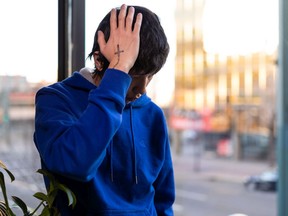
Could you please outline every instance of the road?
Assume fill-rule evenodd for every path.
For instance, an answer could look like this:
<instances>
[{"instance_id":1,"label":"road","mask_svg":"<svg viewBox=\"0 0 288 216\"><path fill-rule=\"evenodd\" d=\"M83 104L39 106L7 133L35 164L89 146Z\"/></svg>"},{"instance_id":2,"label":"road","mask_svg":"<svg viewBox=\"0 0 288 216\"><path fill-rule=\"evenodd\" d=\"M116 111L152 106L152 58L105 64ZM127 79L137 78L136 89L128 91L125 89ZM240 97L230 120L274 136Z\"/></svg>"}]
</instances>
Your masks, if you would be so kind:
<instances>
[{"instance_id":1,"label":"road","mask_svg":"<svg viewBox=\"0 0 288 216\"><path fill-rule=\"evenodd\" d=\"M210 180L204 181L194 180L196 181L184 182L177 182L177 195L175 212L177 216L227 216L233 213L244 213L250 216L276 216L276 196L275 192L264 192L249 190L245 190L241 184Z\"/></svg>"},{"instance_id":2,"label":"road","mask_svg":"<svg viewBox=\"0 0 288 216\"><path fill-rule=\"evenodd\" d=\"M176 202L174 208L175 212L175 216L226 216L237 213L245 214L249 216L276 216L277 214L276 192L272 192L256 191L252 189L244 189L243 182L247 175L260 172L267 168L266 164L255 162L236 162L230 159L206 158L202 158L201 167L197 172L193 168L193 160L188 156L181 157L174 157L176 186Z\"/></svg>"}]
</instances>

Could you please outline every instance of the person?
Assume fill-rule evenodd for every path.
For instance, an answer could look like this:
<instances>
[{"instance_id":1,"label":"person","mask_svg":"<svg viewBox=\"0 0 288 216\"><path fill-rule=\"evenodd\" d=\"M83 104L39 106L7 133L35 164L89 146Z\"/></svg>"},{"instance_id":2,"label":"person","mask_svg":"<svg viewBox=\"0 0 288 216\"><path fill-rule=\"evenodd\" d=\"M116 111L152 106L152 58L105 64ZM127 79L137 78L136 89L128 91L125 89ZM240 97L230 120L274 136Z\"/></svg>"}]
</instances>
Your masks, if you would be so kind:
<instances>
[{"instance_id":1,"label":"person","mask_svg":"<svg viewBox=\"0 0 288 216\"><path fill-rule=\"evenodd\" d=\"M140 216L173 215L173 205L175 198L175 188L172 159L165 116L160 107L149 98L145 89L153 77L164 65L169 53L169 45L164 31L157 15L145 7L137 6L131 6L123 4L120 8L113 8L101 21L96 31L92 51L88 57L94 60L95 69L85 68L74 72L70 77L39 89L35 98L35 124L34 141L40 155L42 167L52 173L59 182L64 184L74 192L77 202L74 208L68 206L67 197L63 192L56 195L55 206L62 215L90 216L95 215ZM49 188L49 180L45 179L45 183Z\"/></svg>"}]
</instances>

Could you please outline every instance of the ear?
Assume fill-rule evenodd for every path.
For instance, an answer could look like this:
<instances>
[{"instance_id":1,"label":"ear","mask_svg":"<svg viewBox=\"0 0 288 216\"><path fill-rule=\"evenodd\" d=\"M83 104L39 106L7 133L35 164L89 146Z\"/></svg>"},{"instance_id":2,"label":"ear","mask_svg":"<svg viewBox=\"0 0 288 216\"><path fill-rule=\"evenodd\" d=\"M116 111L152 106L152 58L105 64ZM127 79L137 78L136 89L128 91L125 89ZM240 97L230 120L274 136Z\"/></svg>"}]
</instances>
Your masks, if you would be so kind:
<instances>
[{"instance_id":1,"label":"ear","mask_svg":"<svg viewBox=\"0 0 288 216\"><path fill-rule=\"evenodd\" d=\"M103 69L103 62L99 60L99 51L95 51L93 54L93 56L95 67L98 71L102 71Z\"/></svg>"}]
</instances>

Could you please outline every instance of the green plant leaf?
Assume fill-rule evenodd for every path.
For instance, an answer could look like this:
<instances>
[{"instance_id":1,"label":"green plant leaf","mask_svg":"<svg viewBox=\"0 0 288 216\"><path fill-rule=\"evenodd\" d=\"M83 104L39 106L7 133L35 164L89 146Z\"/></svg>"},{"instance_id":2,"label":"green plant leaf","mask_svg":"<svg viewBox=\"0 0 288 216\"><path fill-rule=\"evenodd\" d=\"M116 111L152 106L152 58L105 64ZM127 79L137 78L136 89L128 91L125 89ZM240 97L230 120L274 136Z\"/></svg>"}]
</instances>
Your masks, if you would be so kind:
<instances>
[{"instance_id":1,"label":"green plant leaf","mask_svg":"<svg viewBox=\"0 0 288 216\"><path fill-rule=\"evenodd\" d=\"M68 200L68 205L71 206L71 204L73 208L75 207L76 203L76 197L75 195L69 188L62 184L58 184L59 189L65 192L67 196Z\"/></svg>"},{"instance_id":2,"label":"green plant leaf","mask_svg":"<svg viewBox=\"0 0 288 216\"><path fill-rule=\"evenodd\" d=\"M3 216L7 215L6 205L5 202L1 201L0 202L0 215L2 216L3 214Z\"/></svg>"},{"instance_id":3,"label":"green plant leaf","mask_svg":"<svg viewBox=\"0 0 288 216\"><path fill-rule=\"evenodd\" d=\"M50 181L54 181L55 179L53 175L48 171L43 169L38 169L37 172L48 177Z\"/></svg>"},{"instance_id":4,"label":"green plant leaf","mask_svg":"<svg viewBox=\"0 0 288 216\"><path fill-rule=\"evenodd\" d=\"M55 199L57 195L58 191L58 189L53 189L55 190L49 190L49 192L47 196L48 196L48 203L49 207L52 207Z\"/></svg>"},{"instance_id":5,"label":"green plant leaf","mask_svg":"<svg viewBox=\"0 0 288 216\"><path fill-rule=\"evenodd\" d=\"M6 165L0 160L0 167L4 169L7 169Z\"/></svg>"},{"instance_id":6,"label":"green plant leaf","mask_svg":"<svg viewBox=\"0 0 288 216\"><path fill-rule=\"evenodd\" d=\"M49 191L52 190L54 190L55 186L55 182L56 182L55 178L49 171L42 169L38 169L37 172L45 176L47 176L47 177L49 180Z\"/></svg>"},{"instance_id":7,"label":"green plant leaf","mask_svg":"<svg viewBox=\"0 0 288 216\"><path fill-rule=\"evenodd\" d=\"M52 207L53 208L49 208L47 205L42 211L40 215L38 216L61 216L61 215L58 210L59 209Z\"/></svg>"},{"instance_id":8,"label":"green plant leaf","mask_svg":"<svg viewBox=\"0 0 288 216\"><path fill-rule=\"evenodd\" d=\"M50 215L59 215L59 214L58 210L53 207L53 204L55 199L57 195L59 190L60 190L66 193L68 200L68 205L71 206L72 204L72 208L74 208L76 204L76 197L74 193L66 186L64 184L60 184L56 179L52 173L51 173L47 170L42 169L38 169L37 172L45 176L49 179L49 187L47 191L47 195L46 195L42 193L38 193L34 194L35 197L43 201L47 201L46 202L47 205L43 208L46 209L48 208L50 212ZM47 214L46 213L43 209L43 215ZM54 208L54 212L53 210Z\"/></svg>"},{"instance_id":9,"label":"green plant leaf","mask_svg":"<svg viewBox=\"0 0 288 216\"><path fill-rule=\"evenodd\" d=\"M44 207L40 215L38 216L51 216L50 212L48 207Z\"/></svg>"},{"instance_id":10,"label":"green plant leaf","mask_svg":"<svg viewBox=\"0 0 288 216\"><path fill-rule=\"evenodd\" d=\"M66 193L68 200L69 206L75 207L76 203L76 197L74 193L70 189L64 185L59 183L55 178L53 174L46 170L40 169L36 171L45 176L50 180L50 184L47 195L42 192L36 192L33 196L41 201L37 208L31 212L24 201L18 197L12 196L14 202L13 206L19 206L25 216L33 216L40 207L43 206L42 212L41 212L40 216L61 216L57 208L53 207L53 203L56 197L59 190L60 190ZM5 178L4 173L0 171L0 187L4 198L4 202L0 200L0 216L16 216L11 209L8 200L5 182ZM4 163L0 159L0 166L9 176L12 183L15 179L15 178L11 171L9 171Z\"/></svg>"},{"instance_id":11,"label":"green plant leaf","mask_svg":"<svg viewBox=\"0 0 288 216\"><path fill-rule=\"evenodd\" d=\"M19 206L24 214L25 215L29 215L29 212L27 206L23 200L18 197L14 196L11 196L13 201Z\"/></svg>"},{"instance_id":12,"label":"green plant leaf","mask_svg":"<svg viewBox=\"0 0 288 216\"><path fill-rule=\"evenodd\" d=\"M5 182L4 175L1 171L0 173L0 185L4 199L5 204L6 208L6 211L8 211L9 207L9 203L8 201L6 187Z\"/></svg>"},{"instance_id":13,"label":"green plant leaf","mask_svg":"<svg viewBox=\"0 0 288 216\"><path fill-rule=\"evenodd\" d=\"M33 196L38 199L42 201L44 201L48 202L48 196L45 194L41 192L38 192L33 195Z\"/></svg>"},{"instance_id":14,"label":"green plant leaf","mask_svg":"<svg viewBox=\"0 0 288 216\"><path fill-rule=\"evenodd\" d=\"M42 205L45 206L44 203L46 201L41 201L38 205L28 216L31 216L35 214L39 209Z\"/></svg>"},{"instance_id":15,"label":"green plant leaf","mask_svg":"<svg viewBox=\"0 0 288 216\"><path fill-rule=\"evenodd\" d=\"M9 170L8 169L4 163L0 160L0 167L6 171L9 176L11 180L12 183L15 179L15 178L11 171Z\"/></svg>"},{"instance_id":16,"label":"green plant leaf","mask_svg":"<svg viewBox=\"0 0 288 216\"><path fill-rule=\"evenodd\" d=\"M2 192L4 200L6 212L7 212L7 215L12 216L16 215L14 214L9 206L9 202L8 200L6 188L4 175L1 171L0 174L0 185ZM3 164L5 168L6 167L1 161L1 166L4 170L3 166ZM10 172L9 170L8 175ZM13 174L12 176L14 177Z\"/></svg>"}]
</instances>

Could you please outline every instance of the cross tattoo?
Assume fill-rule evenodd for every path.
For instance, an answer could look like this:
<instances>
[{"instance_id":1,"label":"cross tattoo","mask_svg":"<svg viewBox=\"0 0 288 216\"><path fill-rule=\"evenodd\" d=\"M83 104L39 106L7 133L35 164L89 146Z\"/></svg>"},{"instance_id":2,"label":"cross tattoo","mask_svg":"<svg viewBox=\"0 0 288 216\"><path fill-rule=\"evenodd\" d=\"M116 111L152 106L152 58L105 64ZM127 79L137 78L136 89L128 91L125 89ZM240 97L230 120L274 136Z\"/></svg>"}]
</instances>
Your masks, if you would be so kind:
<instances>
[{"instance_id":1,"label":"cross tattoo","mask_svg":"<svg viewBox=\"0 0 288 216\"><path fill-rule=\"evenodd\" d=\"M117 54L119 59L120 56L120 53L123 52L124 52L124 50L120 50L119 44L117 44L117 52L113 53L116 55Z\"/></svg>"},{"instance_id":2,"label":"cross tattoo","mask_svg":"<svg viewBox=\"0 0 288 216\"><path fill-rule=\"evenodd\" d=\"M124 52L124 50L120 50L120 47L118 43L117 46L117 52L113 53L116 55L117 53L118 58L117 62L114 66L113 68L114 68L118 65L120 58L120 53L123 52Z\"/></svg>"}]
</instances>

